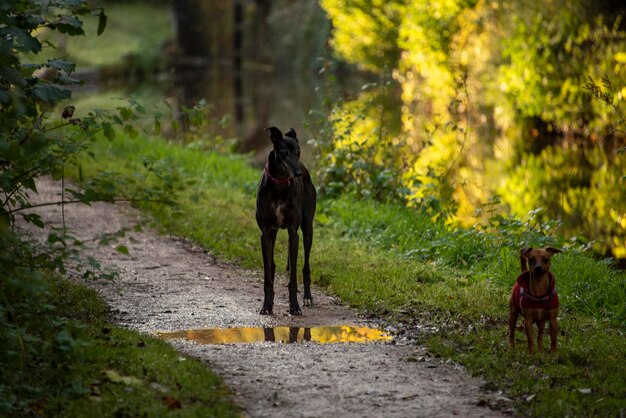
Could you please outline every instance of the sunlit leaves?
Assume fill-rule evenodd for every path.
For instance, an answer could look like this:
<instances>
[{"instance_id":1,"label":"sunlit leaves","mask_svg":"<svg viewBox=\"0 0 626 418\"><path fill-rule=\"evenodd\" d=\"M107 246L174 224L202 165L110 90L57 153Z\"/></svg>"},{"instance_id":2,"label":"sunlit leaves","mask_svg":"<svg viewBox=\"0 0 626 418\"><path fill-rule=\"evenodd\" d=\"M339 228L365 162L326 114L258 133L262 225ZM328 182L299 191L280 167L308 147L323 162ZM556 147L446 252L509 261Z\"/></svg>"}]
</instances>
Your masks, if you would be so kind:
<instances>
[{"instance_id":1,"label":"sunlit leaves","mask_svg":"<svg viewBox=\"0 0 626 418\"><path fill-rule=\"evenodd\" d=\"M411 145L403 149L403 165L390 174L412 190L406 197L414 203L441 212L446 200L456 205L454 220L470 226L474 219L474 209L492 193L502 193L504 203L519 214L539 206L547 190L558 190L547 197L554 212L546 216L579 216L588 211L606 213L606 207L590 209L584 202L604 202L606 198L584 199L585 195L596 194L596 177L611 178L618 188L607 187L609 181L602 181L602 188L615 194L605 204L621 212L625 211L619 162L610 155L622 146L625 122L622 116L626 87L592 82L608 75L604 80L623 80L626 75L625 34L623 27L623 7L584 0L577 2L501 2L486 0L399 1L389 2L381 9L376 1L327 1L321 3L334 23L333 48L346 59L372 71L391 70L402 89L402 131L396 139ZM370 153L374 135L370 133L377 119L362 112L363 122L356 119L348 142L336 112L330 117L335 129L335 146L325 172L341 177L380 163L380 154ZM548 145L556 147L539 162L527 153L537 154ZM347 183L335 179L327 184L338 189ZM381 169L395 166L390 158L380 165ZM590 150L605 147L600 158ZM593 229L605 231L614 227L598 226ZM560 163L562 159L569 161L574 169Z\"/></svg>"},{"instance_id":2,"label":"sunlit leaves","mask_svg":"<svg viewBox=\"0 0 626 418\"><path fill-rule=\"evenodd\" d=\"M399 27L405 0L395 0L391 1L375 0L364 1L322 0L321 4L333 22L333 46L347 60L357 64L369 70L379 72L394 67L398 59L400 51L397 43Z\"/></svg>"}]
</instances>

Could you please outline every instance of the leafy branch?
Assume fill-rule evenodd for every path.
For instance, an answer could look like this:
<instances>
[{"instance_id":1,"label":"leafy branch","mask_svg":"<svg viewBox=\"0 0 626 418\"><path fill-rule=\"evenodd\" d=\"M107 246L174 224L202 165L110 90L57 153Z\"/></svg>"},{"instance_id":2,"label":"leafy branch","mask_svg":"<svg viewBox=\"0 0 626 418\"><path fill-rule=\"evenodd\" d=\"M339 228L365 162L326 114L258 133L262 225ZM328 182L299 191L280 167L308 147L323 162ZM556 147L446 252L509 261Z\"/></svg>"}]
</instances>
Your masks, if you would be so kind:
<instances>
[{"instance_id":1,"label":"leafy branch","mask_svg":"<svg viewBox=\"0 0 626 418\"><path fill-rule=\"evenodd\" d=\"M604 75L601 80L603 88L594 81L592 77L589 76L589 82L584 87L588 92L611 107L618 118L617 127L612 125L612 131L615 132L626 133L626 120L623 115L614 99L615 93L611 82L608 77L609 76ZM622 147L617 150L618 155L626 153L626 147ZM621 181L626 181L626 175L621 177Z\"/></svg>"},{"instance_id":2,"label":"leafy branch","mask_svg":"<svg viewBox=\"0 0 626 418\"><path fill-rule=\"evenodd\" d=\"M594 81L590 75L588 83L583 88L595 97L610 106L618 117L618 127L613 127L613 132L626 132L626 120L616 103L614 99L615 93L612 84L607 75L604 75L601 79L602 87ZM623 148L621 152L625 152Z\"/></svg>"}]
</instances>

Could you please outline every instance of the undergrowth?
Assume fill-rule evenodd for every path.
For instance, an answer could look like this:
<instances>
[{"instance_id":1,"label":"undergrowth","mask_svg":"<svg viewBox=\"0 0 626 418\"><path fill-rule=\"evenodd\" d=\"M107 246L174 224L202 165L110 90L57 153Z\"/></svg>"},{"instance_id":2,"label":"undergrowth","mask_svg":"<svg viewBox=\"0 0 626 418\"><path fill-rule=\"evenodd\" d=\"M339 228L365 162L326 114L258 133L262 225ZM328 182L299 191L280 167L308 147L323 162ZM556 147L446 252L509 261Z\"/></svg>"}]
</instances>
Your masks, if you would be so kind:
<instances>
[{"instance_id":1,"label":"undergrowth","mask_svg":"<svg viewBox=\"0 0 626 418\"><path fill-rule=\"evenodd\" d=\"M0 253L4 258L10 255L13 269L1 268L4 280L0 282L0 313L5 318L0 329L0 346L3 354L0 358L0 416L52 416L75 417L95 416L102 417L136 416L157 417L168 415L184 417L199 416L238 416L238 408L231 402L227 388L201 362L180 356L174 348L156 338L115 327L107 322L107 308L105 302L89 287L68 281L51 269L54 264L46 250L21 241L10 241L12 235L2 235L0 248L12 250ZM107 280L102 273L99 280ZM90 274L88 280L95 280Z\"/></svg>"}]
</instances>

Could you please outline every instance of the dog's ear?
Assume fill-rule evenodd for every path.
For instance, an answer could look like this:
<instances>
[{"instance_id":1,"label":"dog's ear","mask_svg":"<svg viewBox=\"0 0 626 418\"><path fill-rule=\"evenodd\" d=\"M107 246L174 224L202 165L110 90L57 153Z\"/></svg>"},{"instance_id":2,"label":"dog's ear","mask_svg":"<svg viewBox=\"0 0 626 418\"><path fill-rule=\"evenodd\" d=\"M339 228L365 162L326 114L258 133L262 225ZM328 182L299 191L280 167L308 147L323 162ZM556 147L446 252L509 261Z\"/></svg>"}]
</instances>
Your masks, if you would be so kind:
<instances>
[{"instance_id":1,"label":"dog's ear","mask_svg":"<svg viewBox=\"0 0 626 418\"><path fill-rule=\"evenodd\" d=\"M269 133L270 138L273 144L274 144L278 141L282 140L283 136L282 132L276 127L270 127L265 129L265 131Z\"/></svg>"},{"instance_id":2,"label":"dog's ear","mask_svg":"<svg viewBox=\"0 0 626 418\"><path fill-rule=\"evenodd\" d=\"M292 138L298 142L296 131L295 132L294 128L290 128L285 135L291 138Z\"/></svg>"},{"instance_id":3,"label":"dog's ear","mask_svg":"<svg viewBox=\"0 0 626 418\"><path fill-rule=\"evenodd\" d=\"M520 249L520 256L521 272L527 271L528 269L527 263L527 259L526 255L532 250L532 247L525 247Z\"/></svg>"},{"instance_id":4,"label":"dog's ear","mask_svg":"<svg viewBox=\"0 0 626 418\"><path fill-rule=\"evenodd\" d=\"M559 249L558 249L551 247L547 247L544 249L552 255L563 252Z\"/></svg>"}]
</instances>

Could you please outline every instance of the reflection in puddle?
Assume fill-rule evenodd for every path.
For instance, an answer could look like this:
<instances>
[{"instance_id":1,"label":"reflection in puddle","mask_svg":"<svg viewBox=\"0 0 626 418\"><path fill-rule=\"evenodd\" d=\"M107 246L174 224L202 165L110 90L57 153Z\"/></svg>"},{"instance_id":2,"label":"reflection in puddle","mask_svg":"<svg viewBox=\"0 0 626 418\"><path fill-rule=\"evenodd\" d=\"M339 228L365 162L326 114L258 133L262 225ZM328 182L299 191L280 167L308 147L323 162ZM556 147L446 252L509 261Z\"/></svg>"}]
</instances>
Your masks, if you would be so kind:
<instances>
[{"instance_id":1,"label":"reflection in puddle","mask_svg":"<svg viewBox=\"0 0 626 418\"><path fill-rule=\"evenodd\" d=\"M187 330L171 332L158 332L157 336L167 339L185 339L203 344L219 344L242 343L269 342L294 343L305 341L311 341L319 343L336 343L355 342L360 343L378 341L389 341L393 338L384 331L367 327L337 326L324 326L306 328L296 327L250 328L222 328Z\"/></svg>"}]
</instances>

